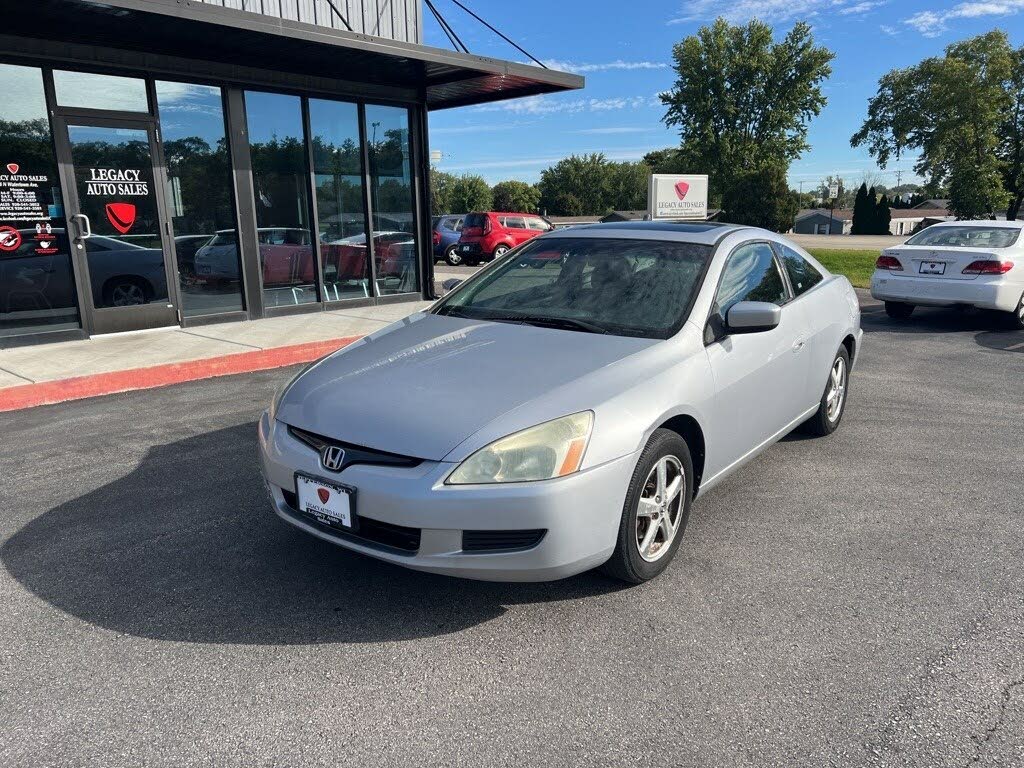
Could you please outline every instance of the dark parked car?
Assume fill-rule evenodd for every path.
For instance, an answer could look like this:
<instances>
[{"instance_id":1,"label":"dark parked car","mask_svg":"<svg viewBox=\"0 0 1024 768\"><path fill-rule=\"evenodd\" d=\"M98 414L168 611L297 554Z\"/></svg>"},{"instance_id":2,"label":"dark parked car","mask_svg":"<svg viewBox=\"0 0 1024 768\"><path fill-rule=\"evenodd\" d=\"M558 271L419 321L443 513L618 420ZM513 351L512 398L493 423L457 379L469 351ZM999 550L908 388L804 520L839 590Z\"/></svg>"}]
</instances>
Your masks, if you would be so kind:
<instances>
[{"instance_id":1,"label":"dark parked car","mask_svg":"<svg viewBox=\"0 0 1024 768\"><path fill-rule=\"evenodd\" d=\"M464 215L450 215L446 215L433 217L432 232L433 253L435 261L444 260L450 265L455 266L462 264L463 260L456 248L463 225Z\"/></svg>"}]
</instances>

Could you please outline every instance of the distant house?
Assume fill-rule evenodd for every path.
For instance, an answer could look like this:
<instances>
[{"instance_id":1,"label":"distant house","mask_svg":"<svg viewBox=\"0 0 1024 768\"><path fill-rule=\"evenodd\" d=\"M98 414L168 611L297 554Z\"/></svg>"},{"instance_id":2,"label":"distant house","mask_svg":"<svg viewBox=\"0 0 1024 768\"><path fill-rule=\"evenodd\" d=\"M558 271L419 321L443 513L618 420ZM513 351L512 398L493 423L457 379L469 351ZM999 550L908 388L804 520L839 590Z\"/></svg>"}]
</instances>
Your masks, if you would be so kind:
<instances>
[{"instance_id":1,"label":"distant house","mask_svg":"<svg viewBox=\"0 0 1024 768\"><path fill-rule=\"evenodd\" d=\"M928 199L914 206L913 209L943 210L948 209L950 200L946 199Z\"/></svg>"},{"instance_id":2,"label":"distant house","mask_svg":"<svg viewBox=\"0 0 1024 768\"><path fill-rule=\"evenodd\" d=\"M955 219L946 208L930 209L911 208L913 209L892 209L889 230L892 235L908 236L919 230L938 222ZM807 209L799 212L795 220L792 232L796 234L828 234L829 209ZM831 231L833 235L850 234L853 222L853 211L848 209L837 209L833 214Z\"/></svg>"},{"instance_id":3,"label":"distant house","mask_svg":"<svg viewBox=\"0 0 1024 768\"><path fill-rule=\"evenodd\" d=\"M831 234L836 235L849 234L852 224L852 210L837 209L833 212L826 208L805 209L798 212L791 232L798 234ZM829 225L831 216L831 230Z\"/></svg>"}]
</instances>

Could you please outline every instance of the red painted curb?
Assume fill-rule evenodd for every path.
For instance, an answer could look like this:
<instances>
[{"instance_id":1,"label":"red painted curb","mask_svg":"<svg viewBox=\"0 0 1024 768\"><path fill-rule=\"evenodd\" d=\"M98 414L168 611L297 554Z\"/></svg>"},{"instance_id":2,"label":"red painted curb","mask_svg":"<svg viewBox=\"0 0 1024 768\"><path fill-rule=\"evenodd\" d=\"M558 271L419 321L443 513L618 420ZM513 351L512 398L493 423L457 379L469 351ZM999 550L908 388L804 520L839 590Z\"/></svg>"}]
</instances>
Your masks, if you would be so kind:
<instances>
[{"instance_id":1,"label":"red painted curb","mask_svg":"<svg viewBox=\"0 0 1024 768\"><path fill-rule=\"evenodd\" d=\"M315 360L358 340L363 336L354 336L201 359L29 384L0 389L0 412L20 409L128 391L153 388L202 379L277 368Z\"/></svg>"}]
</instances>

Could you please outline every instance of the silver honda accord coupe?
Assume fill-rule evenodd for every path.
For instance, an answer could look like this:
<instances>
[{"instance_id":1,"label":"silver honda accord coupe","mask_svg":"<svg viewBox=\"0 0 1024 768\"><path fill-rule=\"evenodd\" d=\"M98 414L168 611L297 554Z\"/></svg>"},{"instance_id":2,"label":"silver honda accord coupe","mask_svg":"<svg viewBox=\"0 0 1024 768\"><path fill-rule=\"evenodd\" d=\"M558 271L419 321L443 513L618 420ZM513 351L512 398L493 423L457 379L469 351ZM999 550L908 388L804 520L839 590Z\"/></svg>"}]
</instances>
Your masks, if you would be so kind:
<instances>
[{"instance_id":1,"label":"silver honda accord coupe","mask_svg":"<svg viewBox=\"0 0 1024 768\"><path fill-rule=\"evenodd\" d=\"M797 427L823 437L839 426L862 336L858 299L846 278L831 274L797 245L770 231L731 225L637 222L556 231L530 241L480 271L437 303L310 365L282 389L258 425L263 472L277 515L301 530L357 552L423 571L487 580L534 581L563 578L598 566L617 578L637 584L664 571L680 545L692 503L761 451Z\"/></svg>"}]
</instances>

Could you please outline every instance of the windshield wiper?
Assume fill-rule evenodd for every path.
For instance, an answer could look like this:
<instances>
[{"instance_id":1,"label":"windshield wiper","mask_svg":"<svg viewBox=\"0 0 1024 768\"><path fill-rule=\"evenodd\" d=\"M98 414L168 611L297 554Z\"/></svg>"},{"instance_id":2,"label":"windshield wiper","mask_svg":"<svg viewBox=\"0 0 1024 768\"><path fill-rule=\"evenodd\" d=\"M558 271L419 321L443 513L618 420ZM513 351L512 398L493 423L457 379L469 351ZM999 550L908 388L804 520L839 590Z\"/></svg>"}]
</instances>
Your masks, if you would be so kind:
<instances>
[{"instance_id":1,"label":"windshield wiper","mask_svg":"<svg viewBox=\"0 0 1024 768\"><path fill-rule=\"evenodd\" d=\"M574 330L600 334L608 334L609 330L600 325L579 319L515 313L516 314L500 314L488 315L485 319L495 321L519 322L525 324L569 330Z\"/></svg>"}]
</instances>

